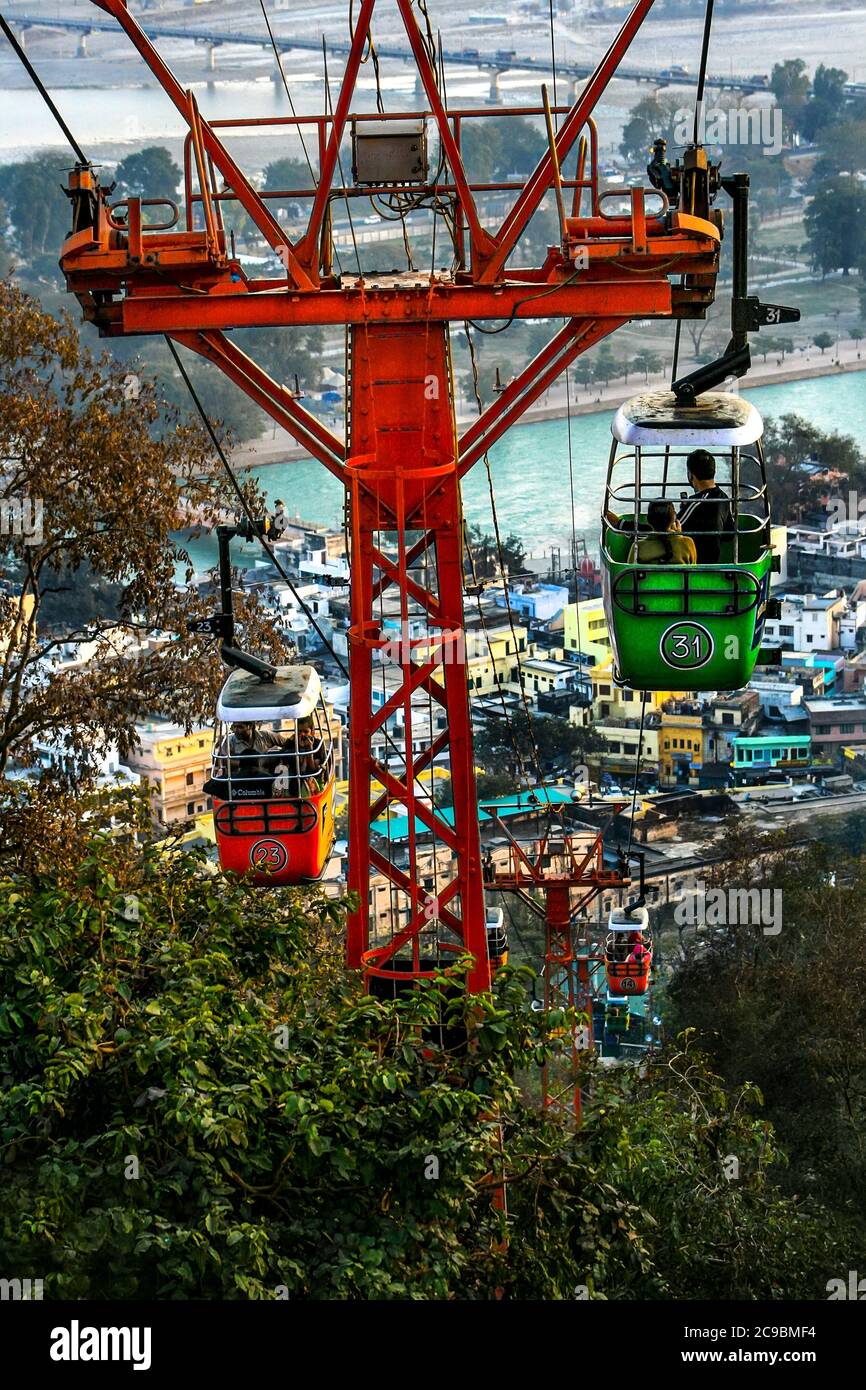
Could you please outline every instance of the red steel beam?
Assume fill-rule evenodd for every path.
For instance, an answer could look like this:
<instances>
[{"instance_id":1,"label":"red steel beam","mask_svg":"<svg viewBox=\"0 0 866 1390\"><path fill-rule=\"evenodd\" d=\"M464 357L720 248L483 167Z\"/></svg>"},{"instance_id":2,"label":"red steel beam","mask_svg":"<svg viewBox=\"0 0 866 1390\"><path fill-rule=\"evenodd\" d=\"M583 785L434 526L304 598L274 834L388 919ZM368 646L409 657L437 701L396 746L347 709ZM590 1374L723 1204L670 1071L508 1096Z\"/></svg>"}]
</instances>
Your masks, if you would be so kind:
<instances>
[{"instance_id":1,"label":"red steel beam","mask_svg":"<svg viewBox=\"0 0 866 1390\"><path fill-rule=\"evenodd\" d=\"M361 6L343 79L333 116L333 120L321 164L320 175L307 229L296 248L297 257L314 283L318 284L318 257L319 239L336 168L338 164L340 147L356 82L369 32L375 0L362 0Z\"/></svg>"},{"instance_id":2,"label":"red steel beam","mask_svg":"<svg viewBox=\"0 0 866 1390\"><path fill-rule=\"evenodd\" d=\"M460 455L459 470L461 478L512 425L577 356L625 323L628 319L607 319L586 323L572 321L561 330L532 362L527 365L492 404L486 408L459 440Z\"/></svg>"},{"instance_id":3,"label":"red steel beam","mask_svg":"<svg viewBox=\"0 0 866 1390\"><path fill-rule=\"evenodd\" d=\"M484 319L497 320L538 316L532 303L543 296L527 293L527 285L505 284L494 293L489 288L435 284L429 293L400 290L321 290L314 296L276 292L250 294L245 292L195 295L156 290L131 294L118 307L120 333L181 333L193 326L201 330L324 324L363 325L373 321L433 323ZM671 288L668 278L638 279L623 273L621 278L565 284L543 293L544 316L587 319L610 318L622 322L624 302L628 302L628 317L670 316Z\"/></svg>"},{"instance_id":4,"label":"red steel beam","mask_svg":"<svg viewBox=\"0 0 866 1390\"><path fill-rule=\"evenodd\" d=\"M348 964L377 972L386 971L398 952L408 980L425 973L424 961L462 945L472 959L467 981L471 993L486 989L490 982L465 663L451 659L463 632L463 541L453 413L445 326L422 321L414 324L373 323L352 330L350 400L352 453L346 464L351 483L352 551L352 625L350 630L351 732L349 783L350 858L349 886L360 902L348 923ZM413 705L413 693L426 689L446 728L432 737L440 758L447 757L454 791L454 824L450 826L418 791L416 775L424 758L414 759L419 718L428 738L427 709ZM372 823L394 802L404 807L408 820L408 869L371 843ZM371 871L381 873L397 890L397 909L405 921L392 920L384 941L371 932L369 901ZM398 711L402 714L405 743L405 775L397 776L372 755L372 736ZM401 636L399 660L391 664L393 690L382 689L381 703L374 707L373 694L386 612L398 626ZM424 886L426 856L450 849L452 866L433 895ZM434 837L429 850L417 843L416 822ZM408 639L411 623L428 628L427 636ZM388 539L389 565L383 566L384 535ZM441 382L441 391L428 393L429 380ZM370 799L375 782L384 790Z\"/></svg>"},{"instance_id":5,"label":"red steel beam","mask_svg":"<svg viewBox=\"0 0 866 1390\"><path fill-rule=\"evenodd\" d=\"M333 474L345 483L345 448L343 443L295 400L288 388L278 383L222 334L214 332L174 332L170 337L212 362L267 413L278 424L285 429Z\"/></svg>"},{"instance_id":6,"label":"red steel beam","mask_svg":"<svg viewBox=\"0 0 866 1390\"><path fill-rule=\"evenodd\" d=\"M473 268L494 252L495 240L481 225L473 195L466 177L461 154L452 129L448 114L439 92L435 76L415 16L412 0L398 0L398 5L428 100L434 116L463 212L469 225Z\"/></svg>"},{"instance_id":7,"label":"red steel beam","mask_svg":"<svg viewBox=\"0 0 866 1390\"><path fill-rule=\"evenodd\" d=\"M199 117L201 141L228 184L233 187L242 205L271 247L286 258L287 271L297 288L311 291L314 285L297 261L282 229L207 122ZM192 129L189 97L127 8L124 0L92 0L97 5L115 18L124 30L188 126Z\"/></svg>"}]
</instances>

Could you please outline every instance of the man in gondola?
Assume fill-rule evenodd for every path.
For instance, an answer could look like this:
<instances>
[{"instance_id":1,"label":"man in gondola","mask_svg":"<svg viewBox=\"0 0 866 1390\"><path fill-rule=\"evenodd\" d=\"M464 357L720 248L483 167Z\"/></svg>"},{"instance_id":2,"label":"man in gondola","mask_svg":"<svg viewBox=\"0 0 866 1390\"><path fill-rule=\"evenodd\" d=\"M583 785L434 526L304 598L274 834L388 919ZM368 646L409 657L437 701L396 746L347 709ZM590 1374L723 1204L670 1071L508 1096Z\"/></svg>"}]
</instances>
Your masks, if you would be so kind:
<instances>
[{"instance_id":1,"label":"man in gondola","mask_svg":"<svg viewBox=\"0 0 866 1390\"><path fill-rule=\"evenodd\" d=\"M248 778L270 776L273 772L273 754L280 752L283 746L281 741L272 731L259 729L254 722L237 722L232 729L229 750L231 758L230 766L232 778Z\"/></svg>"},{"instance_id":2,"label":"man in gondola","mask_svg":"<svg viewBox=\"0 0 866 1390\"><path fill-rule=\"evenodd\" d=\"M683 502L677 517L683 533L694 540L698 565L718 564L720 560L722 534L733 533L734 523L729 498L715 482L716 466L715 458L705 448L692 451L687 460L688 481L695 495Z\"/></svg>"}]
</instances>

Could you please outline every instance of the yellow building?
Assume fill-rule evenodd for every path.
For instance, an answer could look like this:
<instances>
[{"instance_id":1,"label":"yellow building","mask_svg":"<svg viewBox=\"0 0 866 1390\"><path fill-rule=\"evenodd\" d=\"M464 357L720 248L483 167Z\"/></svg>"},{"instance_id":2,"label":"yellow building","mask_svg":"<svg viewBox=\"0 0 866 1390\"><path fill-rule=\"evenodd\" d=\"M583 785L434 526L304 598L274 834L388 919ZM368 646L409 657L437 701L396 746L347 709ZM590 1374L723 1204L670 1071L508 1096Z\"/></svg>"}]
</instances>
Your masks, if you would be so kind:
<instances>
[{"instance_id":1,"label":"yellow building","mask_svg":"<svg viewBox=\"0 0 866 1390\"><path fill-rule=\"evenodd\" d=\"M591 755L598 760L599 771L618 775L629 774L633 776L640 746L640 766L643 773L652 773L659 764L659 723L645 724L642 741L640 737L640 717L616 718L593 721L593 731L605 739L607 745L603 753Z\"/></svg>"},{"instance_id":2,"label":"yellow building","mask_svg":"<svg viewBox=\"0 0 866 1390\"><path fill-rule=\"evenodd\" d=\"M703 716L690 705L681 708L675 705L672 709L662 711L659 735L659 778L661 784L668 785L696 780L703 765Z\"/></svg>"},{"instance_id":3,"label":"yellow building","mask_svg":"<svg viewBox=\"0 0 866 1390\"><path fill-rule=\"evenodd\" d=\"M12 600L17 606L8 623L0 629L0 660L5 660L11 647L17 647L24 637L32 616L35 599L31 591L23 595L19 592L12 594Z\"/></svg>"},{"instance_id":4,"label":"yellow building","mask_svg":"<svg viewBox=\"0 0 866 1390\"><path fill-rule=\"evenodd\" d=\"M646 715L660 711L664 704L676 696L677 692L663 691L642 692L626 687L619 687L614 683L612 675L612 659L608 660L592 668L590 674L592 683L594 720L603 721L609 718L622 719L640 718L643 697L646 693Z\"/></svg>"},{"instance_id":5,"label":"yellow building","mask_svg":"<svg viewBox=\"0 0 866 1390\"><path fill-rule=\"evenodd\" d=\"M597 664L607 661L611 655L611 643L601 597L566 605L563 612L564 645L566 652L580 652L593 659Z\"/></svg>"},{"instance_id":6,"label":"yellow building","mask_svg":"<svg viewBox=\"0 0 866 1390\"><path fill-rule=\"evenodd\" d=\"M527 643L527 628L515 623L513 635L510 627L488 628L486 637L483 632L468 633L466 659L469 696L492 696L501 688L519 690L518 656L522 659L532 655L532 645Z\"/></svg>"},{"instance_id":7,"label":"yellow building","mask_svg":"<svg viewBox=\"0 0 866 1390\"><path fill-rule=\"evenodd\" d=\"M148 787L154 821L163 827L205 813L211 808L211 802L202 789L209 775L213 741L213 728L200 726L187 735L181 726L165 721L154 721L136 729L140 746L128 756L127 763L131 770L139 774Z\"/></svg>"}]
</instances>

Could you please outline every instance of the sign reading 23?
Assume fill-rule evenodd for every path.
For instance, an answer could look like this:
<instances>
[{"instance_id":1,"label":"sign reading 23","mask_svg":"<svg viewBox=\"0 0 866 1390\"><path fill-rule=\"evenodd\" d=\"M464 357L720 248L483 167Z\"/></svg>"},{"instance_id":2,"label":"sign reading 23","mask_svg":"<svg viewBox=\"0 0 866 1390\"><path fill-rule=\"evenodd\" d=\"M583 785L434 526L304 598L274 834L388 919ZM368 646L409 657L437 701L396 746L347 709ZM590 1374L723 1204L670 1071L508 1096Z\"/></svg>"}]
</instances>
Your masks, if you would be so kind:
<instances>
[{"instance_id":1,"label":"sign reading 23","mask_svg":"<svg viewBox=\"0 0 866 1390\"><path fill-rule=\"evenodd\" d=\"M285 847L279 840L267 838L256 841L250 849L249 858L251 867L259 872L276 873L285 868L288 862L288 853Z\"/></svg>"}]
</instances>

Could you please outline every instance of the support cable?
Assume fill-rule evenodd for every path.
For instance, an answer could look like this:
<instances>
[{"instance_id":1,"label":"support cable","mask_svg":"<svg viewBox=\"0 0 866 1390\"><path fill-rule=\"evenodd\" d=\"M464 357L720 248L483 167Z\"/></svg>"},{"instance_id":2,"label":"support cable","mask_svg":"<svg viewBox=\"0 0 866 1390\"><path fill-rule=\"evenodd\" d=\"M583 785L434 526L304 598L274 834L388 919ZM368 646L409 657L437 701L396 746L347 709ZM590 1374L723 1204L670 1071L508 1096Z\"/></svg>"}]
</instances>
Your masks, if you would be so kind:
<instances>
[{"instance_id":1,"label":"support cable","mask_svg":"<svg viewBox=\"0 0 866 1390\"><path fill-rule=\"evenodd\" d=\"M693 129L693 143L698 146L702 118L709 50L711 39L715 0L706 0L706 9L696 93ZM682 319L678 318L676 324L672 370L671 381L677 381L681 340ZM682 276L680 282L681 288L685 283L685 276Z\"/></svg>"},{"instance_id":2,"label":"support cable","mask_svg":"<svg viewBox=\"0 0 866 1390\"><path fill-rule=\"evenodd\" d=\"M334 114L329 82L326 37L322 34L322 43L324 80L327 109L330 113L332 134L336 139L336 133L333 118ZM359 278L363 280L363 274L354 223L351 211L351 202L347 194L344 199L357 265ZM342 187L346 189L346 183L338 141L337 146L337 160Z\"/></svg>"},{"instance_id":3,"label":"support cable","mask_svg":"<svg viewBox=\"0 0 866 1390\"><path fill-rule=\"evenodd\" d=\"M256 520L207 413L171 338L165 334L165 340L213 446L222 464L241 507L253 530L254 534L277 571L286 583L313 628L344 676L348 680L349 672L319 625L312 611L300 595L291 577L284 568L266 539L258 534Z\"/></svg>"},{"instance_id":4,"label":"support cable","mask_svg":"<svg viewBox=\"0 0 866 1390\"><path fill-rule=\"evenodd\" d=\"M554 0L549 0L549 28L550 38L553 102L554 108L558 107L557 86L557 71L555 47L555 33ZM554 116L555 127L558 127L558 115Z\"/></svg>"},{"instance_id":5,"label":"support cable","mask_svg":"<svg viewBox=\"0 0 866 1390\"><path fill-rule=\"evenodd\" d=\"M510 598L507 578L505 574L504 556L495 497L495 490L489 456L486 450L483 456L487 477L499 567L503 580L503 588L510 631L514 644L519 686L538 784L543 784L540 759L532 715L524 683L522 666ZM484 411L479 386L476 356L468 322L463 326L469 347L473 384L479 415Z\"/></svg>"},{"instance_id":6,"label":"support cable","mask_svg":"<svg viewBox=\"0 0 866 1390\"><path fill-rule=\"evenodd\" d=\"M706 0L706 11L696 96L693 139L695 145L701 143L699 139L703 108L708 56L712 30L715 0Z\"/></svg>"},{"instance_id":7,"label":"support cable","mask_svg":"<svg viewBox=\"0 0 866 1390\"><path fill-rule=\"evenodd\" d=\"M297 129L304 155L314 186L318 186L319 179L314 170L307 148L302 128L300 124L283 66L282 61L271 26L264 0L260 0L260 5L271 43L275 60L286 94L293 117L297 124Z\"/></svg>"},{"instance_id":8,"label":"support cable","mask_svg":"<svg viewBox=\"0 0 866 1390\"><path fill-rule=\"evenodd\" d=\"M290 590L299 606L345 679L349 681L349 671L318 623L312 611L301 596L291 577L282 565L269 543L256 529L256 519L239 484L207 413L171 339L166 335L165 340L216 452L224 468L242 509L253 530L255 537ZM387 729L383 725L383 741L387 741L396 755L400 757L399 750Z\"/></svg>"},{"instance_id":9,"label":"support cable","mask_svg":"<svg viewBox=\"0 0 866 1390\"><path fill-rule=\"evenodd\" d=\"M643 690L639 732L634 779L632 793L632 799L629 832L626 854L626 860L630 857L632 844L640 768L642 753L642 747L644 732L645 716L648 692Z\"/></svg>"},{"instance_id":10,"label":"support cable","mask_svg":"<svg viewBox=\"0 0 866 1390\"><path fill-rule=\"evenodd\" d=\"M706 0L705 18L696 94L693 133L693 143L698 146L703 106L710 43L711 39L715 0ZM642 752L645 708L647 692L643 692L640 732L636 761L635 778L632 801L632 811L628 843L628 852L632 843L638 776ZM678 317L676 325L671 377L672 382L677 379L681 341L682 319ZM640 499L636 497L636 505L639 509ZM681 285L685 283L685 275L681 279Z\"/></svg>"}]
</instances>

